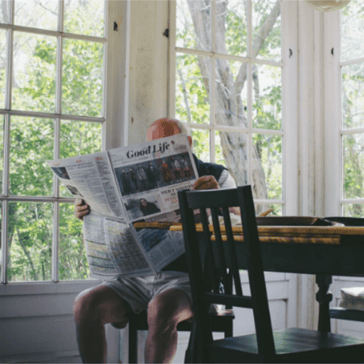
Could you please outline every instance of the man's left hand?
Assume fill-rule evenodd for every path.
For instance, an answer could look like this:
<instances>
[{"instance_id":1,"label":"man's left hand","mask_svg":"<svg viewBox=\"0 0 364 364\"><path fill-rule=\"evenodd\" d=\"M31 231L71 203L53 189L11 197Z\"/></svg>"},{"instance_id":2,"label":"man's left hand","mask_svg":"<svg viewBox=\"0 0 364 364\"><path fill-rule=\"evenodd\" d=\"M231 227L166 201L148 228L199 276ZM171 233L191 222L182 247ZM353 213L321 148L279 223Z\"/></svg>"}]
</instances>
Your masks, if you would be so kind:
<instances>
[{"instance_id":1,"label":"man's left hand","mask_svg":"<svg viewBox=\"0 0 364 364\"><path fill-rule=\"evenodd\" d=\"M192 190L203 190L214 189L218 189L220 188L217 181L216 181L215 177L211 175L207 175L199 178L196 180L192 187Z\"/></svg>"}]
</instances>

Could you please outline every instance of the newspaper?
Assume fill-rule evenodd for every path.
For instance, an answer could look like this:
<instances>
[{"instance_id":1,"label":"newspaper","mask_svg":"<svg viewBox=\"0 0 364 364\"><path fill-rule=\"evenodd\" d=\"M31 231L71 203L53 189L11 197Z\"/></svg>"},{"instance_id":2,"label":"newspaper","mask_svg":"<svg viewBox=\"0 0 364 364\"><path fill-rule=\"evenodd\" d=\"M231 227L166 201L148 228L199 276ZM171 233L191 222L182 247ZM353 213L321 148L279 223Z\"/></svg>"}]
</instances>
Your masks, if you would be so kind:
<instances>
[{"instance_id":1,"label":"newspaper","mask_svg":"<svg viewBox=\"0 0 364 364\"><path fill-rule=\"evenodd\" d=\"M179 134L174 136L130 146L113 149L103 152L47 162L60 180L72 194L85 200L92 212L84 218L84 240L92 278L111 279L118 277L138 275L138 276L156 273L184 253L184 245L182 233L158 229L135 229L133 223L143 221L180 221L178 206L178 190L190 189L198 175L186 134Z\"/></svg>"}]
</instances>

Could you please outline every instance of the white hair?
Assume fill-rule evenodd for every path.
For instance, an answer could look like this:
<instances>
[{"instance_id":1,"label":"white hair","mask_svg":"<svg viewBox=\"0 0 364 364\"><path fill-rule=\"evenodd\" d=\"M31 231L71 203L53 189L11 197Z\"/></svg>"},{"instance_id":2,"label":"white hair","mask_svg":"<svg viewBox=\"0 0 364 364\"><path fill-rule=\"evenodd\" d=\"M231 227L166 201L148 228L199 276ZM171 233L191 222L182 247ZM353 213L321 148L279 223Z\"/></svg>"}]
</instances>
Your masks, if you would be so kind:
<instances>
[{"instance_id":1,"label":"white hair","mask_svg":"<svg viewBox=\"0 0 364 364\"><path fill-rule=\"evenodd\" d=\"M181 134L186 134L188 136L192 136L191 134L191 130L188 124L185 122L180 121L176 119L171 120L174 121L177 125L178 129L179 129Z\"/></svg>"}]
</instances>

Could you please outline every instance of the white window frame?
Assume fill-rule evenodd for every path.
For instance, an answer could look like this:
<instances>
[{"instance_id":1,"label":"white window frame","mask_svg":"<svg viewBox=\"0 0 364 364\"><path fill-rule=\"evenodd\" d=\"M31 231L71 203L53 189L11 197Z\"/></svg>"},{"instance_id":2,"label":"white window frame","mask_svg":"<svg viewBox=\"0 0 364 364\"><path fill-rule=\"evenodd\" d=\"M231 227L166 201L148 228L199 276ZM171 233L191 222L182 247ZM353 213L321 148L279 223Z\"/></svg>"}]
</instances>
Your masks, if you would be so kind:
<instances>
[{"instance_id":1,"label":"white window frame","mask_svg":"<svg viewBox=\"0 0 364 364\"><path fill-rule=\"evenodd\" d=\"M189 123L190 129L210 131L210 161L215 162L215 131L224 131L244 133L249 135L249 161L252 157L251 143L253 134L276 135L282 136L282 199L255 199L256 204L273 204L282 205L282 215L296 215L298 211L298 150L297 146L298 134L298 115L297 108L298 102L297 80L298 58L297 35L298 4L294 1L282 0L281 16L282 20L282 62L278 62L251 58L251 42L252 28L251 9L252 5L251 0L248 1L249 11L248 27L250 27L248 43L248 57L231 56L214 52L214 43L211 52L202 52L198 50L180 48L176 47L176 0L169 0L169 63L168 76L169 80L168 87L168 113L171 118L175 116L175 73L176 52L182 52L186 54L203 55L211 58L211 71L210 75L214 75L216 58L220 58L248 63L248 106L252 101L252 64L259 64L270 65L281 67L282 71L282 128L278 130L272 130L253 128L252 123L252 115L250 106L247 113L248 127L232 127L215 124L215 99L212 91L210 95L210 124ZM212 1L212 27L213 29L216 16L216 3ZM248 178L248 185L252 180L252 163L249 163ZM210 76L211 90L214 90L215 78Z\"/></svg>"},{"instance_id":2,"label":"white window frame","mask_svg":"<svg viewBox=\"0 0 364 364\"><path fill-rule=\"evenodd\" d=\"M0 29L7 29L9 43L8 60L11 61L13 31L20 31L57 37L56 113L51 113L11 110L11 95L10 95L12 75L11 62L7 66L6 105L5 109L0 109L0 115L4 115L4 158L3 189L0 198L2 205L2 228L1 237L2 243L1 260L2 264L0 286L0 294L10 295L15 294L29 294L29 288L33 294L54 293L55 289L54 283L58 283L57 292L77 292L85 286L93 286L99 281L95 280L75 280L58 282L59 211L59 203L73 203L74 199L59 196L59 182L55 176L53 180L53 197L10 196L8 192L9 184L9 149L10 145L9 120L12 115L48 118L55 120L55 130L54 159L59 158L60 126L60 120L67 120L102 123L102 150L118 147L124 145L127 139L127 129L124 125L128 117L127 108L128 99L124 90L128 84L125 67L129 58L128 43L128 26L129 20L122 22L124 14L128 14L130 5L129 1L104 1L105 7L105 28L103 37L86 36L77 34L63 33L64 0L59 0L58 28L56 31L44 30L14 25L14 2L10 0L11 18L11 24L0 24ZM9 201L36 202L45 202L54 204L52 248L52 270L51 281L39 281L7 282L7 260L8 248L7 235L8 205ZM57 66L62 63L62 54L60 50L63 38L97 42L105 45L104 53L103 92L102 113L100 117L93 117L61 114L61 91L62 67ZM118 29L114 31L114 23L118 24Z\"/></svg>"}]
</instances>

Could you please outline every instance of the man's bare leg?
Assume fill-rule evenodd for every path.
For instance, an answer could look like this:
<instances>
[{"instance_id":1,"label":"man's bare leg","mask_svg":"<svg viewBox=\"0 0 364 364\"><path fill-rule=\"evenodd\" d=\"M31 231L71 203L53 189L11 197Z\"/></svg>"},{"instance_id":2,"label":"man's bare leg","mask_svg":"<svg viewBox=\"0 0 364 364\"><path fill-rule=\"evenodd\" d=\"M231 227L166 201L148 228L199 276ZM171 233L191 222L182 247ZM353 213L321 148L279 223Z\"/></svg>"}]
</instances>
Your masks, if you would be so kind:
<instances>
[{"instance_id":1,"label":"man's bare leg","mask_svg":"<svg viewBox=\"0 0 364 364\"><path fill-rule=\"evenodd\" d=\"M128 322L127 315L130 309L128 304L110 288L106 286L100 286L81 292L77 297L74 303L74 316L76 324L77 341L81 358L84 363L106 363L106 342L104 325L111 322L126 326Z\"/></svg>"},{"instance_id":2,"label":"man's bare leg","mask_svg":"<svg viewBox=\"0 0 364 364\"><path fill-rule=\"evenodd\" d=\"M145 359L145 363L170 363L175 355L177 346L177 324L192 317L192 309L190 300L186 293L178 289L170 289L161 293L152 300L148 307L148 324L149 330L146 342Z\"/></svg>"}]
</instances>

